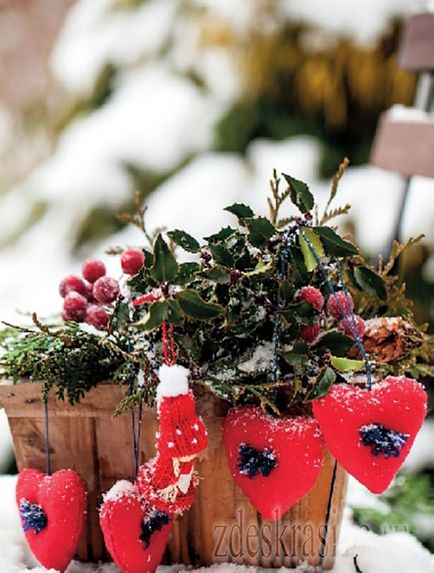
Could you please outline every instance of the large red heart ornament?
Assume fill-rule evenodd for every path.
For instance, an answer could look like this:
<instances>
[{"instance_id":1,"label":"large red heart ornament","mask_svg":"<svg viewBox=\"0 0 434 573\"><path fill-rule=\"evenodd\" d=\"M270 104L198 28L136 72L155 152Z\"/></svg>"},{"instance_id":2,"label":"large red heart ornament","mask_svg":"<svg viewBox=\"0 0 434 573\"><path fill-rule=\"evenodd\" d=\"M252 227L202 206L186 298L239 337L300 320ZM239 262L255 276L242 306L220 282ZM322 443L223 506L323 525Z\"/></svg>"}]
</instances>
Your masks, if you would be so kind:
<instances>
[{"instance_id":1,"label":"large red heart ornament","mask_svg":"<svg viewBox=\"0 0 434 573\"><path fill-rule=\"evenodd\" d=\"M249 499L252 504L266 519L273 520L279 519L295 502L309 492L314 486L323 462L323 453L324 445L318 423L315 419L302 417L282 418L275 418L264 413L260 408L252 406L239 406L230 410L223 424L223 437L229 466L236 483Z\"/></svg>"},{"instance_id":2,"label":"large red heart ornament","mask_svg":"<svg viewBox=\"0 0 434 573\"><path fill-rule=\"evenodd\" d=\"M347 384L334 385L326 396L313 402L313 411L320 425L326 443L331 453L347 471L374 493L381 493L386 490L407 456L426 415L427 403L427 396L422 386L415 380L403 377L399 378L388 377L370 390Z\"/></svg>"},{"instance_id":3,"label":"large red heart ornament","mask_svg":"<svg viewBox=\"0 0 434 573\"><path fill-rule=\"evenodd\" d=\"M16 489L16 498L26 538L32 552L38 561L48 569L55 569L63 573L74 556L83 530L86 515L87 497L85 485L81 477L71 469L62 469L49 476L36 469L26 468L19 473Z\"/></svg>"},{"instance_id":4,"label":"large red heart ornament","mask_svg":"<svg viewBox=\"0 0 434 573\"><path fill-rule=\"evenodd\" d=\"M126 480L120 480L105 494L103 504L100 510L100 523L107 549L116 564L123 573L153 573L160 563L165 549L172 525L167 515L145 504L135 485Z\"/></svg>"}]
</instances>

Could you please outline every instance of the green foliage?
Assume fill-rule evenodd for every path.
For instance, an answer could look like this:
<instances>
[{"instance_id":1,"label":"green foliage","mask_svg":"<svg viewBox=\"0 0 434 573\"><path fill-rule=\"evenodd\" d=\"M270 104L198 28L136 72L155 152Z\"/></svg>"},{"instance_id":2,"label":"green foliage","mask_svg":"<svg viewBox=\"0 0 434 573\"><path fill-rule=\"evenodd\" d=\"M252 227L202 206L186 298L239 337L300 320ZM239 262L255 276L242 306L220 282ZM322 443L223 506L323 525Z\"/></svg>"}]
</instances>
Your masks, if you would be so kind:
<instances>
[{"instance_id":1,"label":"green foliage","mask_svg":"<svg viewBox=\"0 0 434 573\"><path fill-rule=\"evenodd\" d=\"M58 396L76 403L86 390L103 380L112 379L117 383L134 386L119 406L118 411L140 401L150 404L154 401L155 378L153 374L161 362L161 325L168 322L173 328L173 339L179 362L190 367L195 383L232 403L255 402L277 414L295 406L309 409L309 402L326 394L332 384L342 381L344 373L360 368L360 361L350 360L347 355L354 345L354 340L337 329L337 320L317 311L313 305L298 298L299 289L308 284L317 287L326 299L328 291L318 264L320 259L333 281L338 274L337 257L353 293L360 295L359 312L367 299L379 315L386 313L392 287L395 301L399 298L395 283L387 278L387 265L378 272L366 264L355 246L323 222L342 210L330 207L336 195L337 183L345 167L345 161L334 179L324 214L320 218L307 185L288 175L279 176L274 171L271 183L270 218L257 216L247 205L236 203L225 209L237 218L239 225L224 228L199 241L184 231L178 229L168 232L169 244L160 230L150 235L144 221L146 211L136 197L137 214L122 214L121 221L133 223L143 232L146 243L144 247L145 265L137 275L129 279L128 284L132 300L153 293L157 298L135 307L124 297L118 300L111 316L109 334L94 334L73 323L49 329L35 319L35 329L6 328L0 335L0 342L3 352L0 362L1 375L18 379L44 380L44 391L55 385ZM407 365L424 367L426 337L418 330ZM302 326L321 324L321 335L315 342L308 344L301 338ZM291 201L302 214L292 221L280 218L279 211L283 204ZM178 264L175 255L176 246L191 253L194 260ZM147 383L140 388L134 381L140 368L147 372ZM274 348L275 317L279 314L280 336L278 346ZM277 381L272 377L276 350L280 375ZM281 277L281 260L288 262L285 277Z\"/></svg>"},{"instance_id":2,"label":"green foliage","mask_svg":"<svg viewBox=\"0 0 434 573\"><path fill-rule=\"evenodd\" d=\"M434 499L432 486L428 475L412 475L401 473L395 480L392 486L378 499L383 507L377 508L356 506L352 507L354 520L358 525L367 527L368 529L381 534L399 531L407 531L415 535L425 543L433 551L434 545L431 533L421 526L421 522L425 519L431 519L434 513Z\"/></svg>"}]
</instances>

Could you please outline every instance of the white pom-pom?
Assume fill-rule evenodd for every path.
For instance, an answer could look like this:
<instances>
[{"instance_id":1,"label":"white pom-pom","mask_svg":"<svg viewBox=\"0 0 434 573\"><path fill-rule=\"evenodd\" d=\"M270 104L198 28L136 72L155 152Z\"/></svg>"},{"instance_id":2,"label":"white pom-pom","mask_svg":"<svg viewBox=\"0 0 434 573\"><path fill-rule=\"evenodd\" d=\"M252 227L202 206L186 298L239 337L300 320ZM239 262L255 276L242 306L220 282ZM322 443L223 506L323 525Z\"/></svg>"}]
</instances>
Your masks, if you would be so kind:
<instances>
[{"instance_id":1,"label":"white pom-pom","mask_svg":"<svg viewBox=\"0 0 434 573\"><path fill-rule=\"evenodd\" d=\"M157 387L157 401L164 397L174 397L179 395L188 393L188 377L190 373L189 370L179 365L163 365L159 368L158 375L160 381Z\"/></svg>"}]
</instances>

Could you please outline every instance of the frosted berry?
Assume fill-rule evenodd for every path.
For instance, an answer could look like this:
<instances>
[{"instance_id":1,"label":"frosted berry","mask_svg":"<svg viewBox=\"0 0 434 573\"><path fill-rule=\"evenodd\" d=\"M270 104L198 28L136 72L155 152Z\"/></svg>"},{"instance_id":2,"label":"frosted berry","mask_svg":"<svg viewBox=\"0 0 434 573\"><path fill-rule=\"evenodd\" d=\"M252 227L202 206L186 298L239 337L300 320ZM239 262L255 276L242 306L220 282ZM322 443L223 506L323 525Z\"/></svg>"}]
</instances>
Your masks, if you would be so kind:
<instances>
[{"instance_id":1,"label":"frosted berry","mask_svg":"<svg viewBox=\"0 0 434 573\"><path fill-rule=\"evenodd\" d=\"M304 301L309 303L319 312L323 311L324 305L324 298L320 290L312 286L304 286L298 291L296 295L296 299L300 301Z\"/></svg>"},{"instance_id":2,"label":"frosted berry","mask_svg":"<svg viewBox=\"0 0 434 573\"><path fill-rule=\"evenodd\" d=\"M134 249L126 249L122 254L121 259L121 263L122 269L126 274L131 275L136 275L141 269L144 265L144 255L142 251Z\"/></svg>"},{"instance_id":3,"label":"frosted berry","mask_svg":"<svg viewBox=\"0 0 434 573\"><path fill-rule=\"evenodd\" d=\"M316 340L320 332L320 326L317 322L316 324L306 326L302 326L300 329L300 338L306 342L310 343Z\"/></svg>"},{"instance_id":4,"label":"frosted berry","mask_svg":"<svg viewBox=\"0 0 434 573\"><path fill-rule=\"evenodd\" d=\"M82 295L75 291L71 291L66 295L63 308L64 314L67 318L67 320L73 320L79 322L83 320L85 316L88 304L87 299Z\"/></svg>"},{"instance_id":5,"label":"frosted berry","mask_svg":"<svg viewBox=\"0 0 434 573\"><path fill-rule=\"evenodd\" d=\"M106 268L103 262L99 260L94 259L90 259L83 263L82 269L82 273L84 278L91 283L93 283L99 278L106 274Z\"/></svg>"},{"instance_id":6,"label":"frosted berry","mask_svg":"<svg viewBox=\"0 0 434 573\"><path fill-rule=\"evenodd\" d=\"M107 327L109 320L109 316L105 309L100 306L96 305L92 305L88 307L88 309L85 318L85 322L93 326L99 330L103 330Z\"/></svg>"},{"instance_id":7,"label":"frosted berry","mask_svg":"<svg viewBox=\"0 0 434 573\"><path fill-rule=\"evenodd\" d=\"M84 289L82 293L88 301L89 302L95 302L95 300L93 294L93 285L87 282L84 282Z\"/></svg>"},{"instance_id":8,"label":"frosted berry","mask_svg":"<svg viewBox=\"0 0 434 573\"><path fill-rule=\"evenodd\" d=\"M118 282L114 279L107 276L103 276L96 281L93 286L93 295L95 299L99 302L103 304L108 304L112 302L119 296L120 290Z\"/></svg>"},{"instance_id":9,"label":"frosted berry","mask_svg":"<svg viewBox=\"0 0 434 573\"><path fill-rule=\"evenodd\" d=\"M59 286L59 290L60 296L64 298L69 292L77 292L84 295L85 293L85 284L82 278L75 275L71 275L66 277L60 282Z\"/></svg>"},{"instance_id":10,"label":"frosted berry","mask_svg":"<svg viewBox=\"0 0 434 573\"><path fill-rule=\"evenodd\" d=\"M365 323L363 319L359 316L355 315L354 320L350 316L347 321L346 319L341 319L338 328L342 331L347 335L355 339L354 333L354 329L356 329L359 338L363 337L365 333Z\"/></svg>"},{"instance_id":11,"label":"frosted berry","mask_svg":"<svg viewBox=\"0 0 434 573\"><path fill-rule=\"evenodd\" d=\"M327 302L327 309L328 313L338 319L343 318L343 312L348 315L350 315L354 307L354 303L351 294L341 291L331 295L330 296Z\"/></svg>"}]
</instances>

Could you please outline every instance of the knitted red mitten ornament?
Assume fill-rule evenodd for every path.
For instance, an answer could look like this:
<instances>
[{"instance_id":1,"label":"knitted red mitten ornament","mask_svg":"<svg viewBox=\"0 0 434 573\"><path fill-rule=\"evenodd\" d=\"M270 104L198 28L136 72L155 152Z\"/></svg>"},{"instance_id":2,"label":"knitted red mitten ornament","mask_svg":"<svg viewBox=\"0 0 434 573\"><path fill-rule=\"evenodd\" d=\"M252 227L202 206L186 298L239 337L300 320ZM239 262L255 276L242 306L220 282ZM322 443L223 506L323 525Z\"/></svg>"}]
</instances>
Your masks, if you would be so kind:
<instances>
[{"instance_id":1,"label":"knitted red mitten ornament","mask_svg":"<svg viewBox=\"0 0 434 573\"><path fill-rule=\"evenodd\" d=\"M381 493L385 491L407 456L425 417L427 405L427 395L423 388L417 381L403 377L399 378L388 377L383 381L373 386L371 390L346 384L334 385L326 396L313 402L313 410L322 430L326 444L333 455L347 471L374 493Z\"/></svg>"},{"instance_id":2,"label":"knitted red mitten ornament","mask_svg":"<svg viewBox=\"0 0 434 573\"><path fill-rule=\"evenodd\" d=\"M127 480L120 480L104 496L104 501L100 511L100 523L106 546L115 563L123 573L153 573L160 563L165 549L172 525L167 513L160 511L146 503L139 494L137 487Z\"/></svg>"},{"instance_id":3,"label":"knitted red mitten ornament","mask_svg":"<svg viewBox=\"0 0 434 573\"><path fill-rule=\"evenodd\" d=\"M35 469L25 468L19 474L16 489L16 499L20 513L23 530L31 550L38 561L48 569L54 569L63 573L75 554L84 526L86 514L87 495L84 483L81 477L71 469L62 469L49 476Z\"/></svg>"},{"instance_id":4,"label":"knitted red mitten ornament","mask_svg":"<svg viewBox=\"0 0 434 573\"><path fill-rule=\"evenodd\" d=\"M235 481L249 499L252 504L266 519L273 520L279 519L295 502L309 492L315 484L323 461L323 441L317 421L312 418L298 417L278 419L266 414L259 407L249 406L241 406L230 409L223 426L223 438L229 466Z\"/></svg>"},{"instance_id":5,"label":"knitted red mitten ornament","mask_svg":"<svg viewBox=\"0 0 434 573\"><path fill-rule=\"evenodd\" d=\"M157 388L157 405L159 416L159 431L157 435L157 457L139 468L137 484L142 495L155 506L171 513L181 514L189 508L193 502L198 479L194 471L194 458L207 447L207 432L201 418L196 415L196 406L194 397L188 386L188 379L189 371L183 367L176 365L162 365L159 370L159 376L160 382Z\"/></svg>"}]
</instances>

